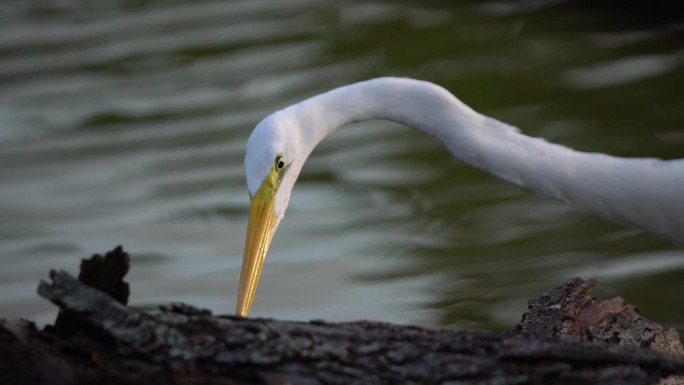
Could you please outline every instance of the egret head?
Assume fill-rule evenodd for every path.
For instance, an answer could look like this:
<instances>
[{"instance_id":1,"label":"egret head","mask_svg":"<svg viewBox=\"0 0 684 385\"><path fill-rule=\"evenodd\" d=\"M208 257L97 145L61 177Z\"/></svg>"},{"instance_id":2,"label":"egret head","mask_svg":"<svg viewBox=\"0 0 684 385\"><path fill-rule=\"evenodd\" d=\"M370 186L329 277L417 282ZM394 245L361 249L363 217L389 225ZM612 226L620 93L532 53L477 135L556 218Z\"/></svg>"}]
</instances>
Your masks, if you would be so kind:
<instances>
[{"instance_id":1,"label":"egret head","mask_svg":"<svg viewBox=\"0 0 684 385\"><path fill-rule=\"evenodd\" d=\"M274 233L286 210L295 181L301 169L304 160L298 155L297 132L292 126L295 122L285 117L283 113L277 112L262 120L255 128L248 141L244 165L248 189L251 201L236 312L241 316L247 316L252 304L268 250Z\"/></svg>"}]
</instances>

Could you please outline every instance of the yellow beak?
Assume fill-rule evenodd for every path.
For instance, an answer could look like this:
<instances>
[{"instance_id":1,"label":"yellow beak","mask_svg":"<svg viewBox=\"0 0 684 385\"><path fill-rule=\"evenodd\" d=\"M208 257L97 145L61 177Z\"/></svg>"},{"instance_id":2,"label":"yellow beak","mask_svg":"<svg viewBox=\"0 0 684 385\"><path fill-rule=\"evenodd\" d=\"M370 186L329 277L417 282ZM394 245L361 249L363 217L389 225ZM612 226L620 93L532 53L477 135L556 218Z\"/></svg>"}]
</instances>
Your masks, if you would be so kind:
<instances>
[{"instance_id":1,"label":"yellow beak","mask_svg":"<svg viewBox=\"0 0 684 385\"><path fill-rule=\"evenodd\" d=\"M276 220L274 208L275 197L274 189L264 184L251 199L251 203L245 244L236 311L237 316L247 317L249 313L263 269L265 258L275 231Z\"/></svg>"}]
</instances>

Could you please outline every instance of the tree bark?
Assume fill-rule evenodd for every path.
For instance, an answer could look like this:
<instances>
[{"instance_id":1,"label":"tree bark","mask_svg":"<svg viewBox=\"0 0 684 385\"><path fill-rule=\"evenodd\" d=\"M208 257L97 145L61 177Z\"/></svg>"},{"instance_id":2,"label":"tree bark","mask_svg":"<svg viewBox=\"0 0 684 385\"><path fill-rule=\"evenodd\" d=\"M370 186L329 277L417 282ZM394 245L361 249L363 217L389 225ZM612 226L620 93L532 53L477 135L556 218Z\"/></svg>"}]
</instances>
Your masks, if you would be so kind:
<instances>
[{"instance_id":1,"label":"tree bark","mask_svg":"<svg viewBox=\"0 0 684 385\"><path fill-rule=\"evenodd\" d=\"M652 384L664 379L677 384L677 375L684 374L684 355L676 332L646 320L620 298L601 301L586 294L596 282L574 279L531 300L520 324L508 333L468 332L365 321L342 323L320 321L298 322L218 316L186 304L175 304L155 312L147 312L127 307L128 285L122 280L128 269L128 256L120 247L103 256L96 256L81 265L80 281L63 271L50 271L51 282L40 282L38 293L60 307L60 314L55 325L39 331L31 321L0 319L0 384L111 384L134 383L174 384L489 384Z\"/></svg>"}]
</instances>

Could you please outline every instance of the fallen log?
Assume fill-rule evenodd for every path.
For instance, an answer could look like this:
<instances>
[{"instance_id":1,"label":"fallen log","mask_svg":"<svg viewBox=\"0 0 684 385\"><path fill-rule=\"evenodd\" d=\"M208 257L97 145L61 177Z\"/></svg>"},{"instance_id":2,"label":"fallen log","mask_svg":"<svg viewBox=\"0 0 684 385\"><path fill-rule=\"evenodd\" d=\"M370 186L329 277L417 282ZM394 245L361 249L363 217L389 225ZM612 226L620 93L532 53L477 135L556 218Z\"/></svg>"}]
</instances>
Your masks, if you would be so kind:
<instances>
[{"instance_id":1,"label":"fallen log","mask_svg":"<svg viewBox=\"0 0 684 385\"><path fill-rule=\"evenodd\" d=\"M365 321L341 323L320 321L296 322L267 319L244 319L232 316L215 316L210 311L183 304L175 304L155 312L142 311L126 306L129 290L122 278L128 270L128 255L119 247L103 257L98 255L83 262L78 280L64 271L50 271L51 282L40 282L38 293L60 307L60 315L54 325L39 331L32 322L24 320L0 320L0 384L111 384L134 383L179 384L541 384L651 384L663 379L677 384L684 371L684 356L677 334L647 320L621 299L597 300L587 294L595 282L573 279L533 300L519 325L508 333L468 332Z\"/></svg>"}]
</instances>

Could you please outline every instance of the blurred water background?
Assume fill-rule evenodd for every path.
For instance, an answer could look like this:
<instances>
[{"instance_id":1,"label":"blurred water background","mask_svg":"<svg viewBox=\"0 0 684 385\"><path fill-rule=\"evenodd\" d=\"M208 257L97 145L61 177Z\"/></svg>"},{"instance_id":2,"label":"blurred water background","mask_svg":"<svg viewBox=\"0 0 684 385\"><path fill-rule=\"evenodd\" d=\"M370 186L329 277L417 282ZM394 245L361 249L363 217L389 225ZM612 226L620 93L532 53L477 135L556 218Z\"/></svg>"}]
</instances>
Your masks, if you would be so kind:
<instances>
[{"instance_id":1,"label":"blurred water background","mask_svg":"<svg viewBox=\"0 0 684 385\"><path fill-rule=\"evenodd\" d=\"M248 206L242 166L246 140L254 125L269 112L336 86L383 75L410 76L440 83L478 111L520 127L525 133L582 150L625 156L684 157L684 18L665 2L641 3L578 1L251 1L63 0L43 1L3 0L0 8L0 317L26 317L49 323L56 309L34 293L38 283L52 267L77 271L79 259L121 244L132 254L132 304L143 307L183 300L223 314L234 311ZM389 122L370 122L339 130L313 153L295 189L290 208L274 240L252 315L294 319L356 320L361 318L467 329L507 329L517 322L529 298L574 276L599 278L598 296L623 295L655 321L684 330L684 251L646 233L603 222L558 203L525 194L483 173L461 165L429 137Z\"/></svg>"}]
</instances>

